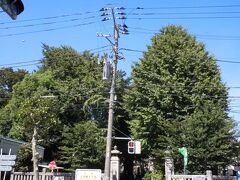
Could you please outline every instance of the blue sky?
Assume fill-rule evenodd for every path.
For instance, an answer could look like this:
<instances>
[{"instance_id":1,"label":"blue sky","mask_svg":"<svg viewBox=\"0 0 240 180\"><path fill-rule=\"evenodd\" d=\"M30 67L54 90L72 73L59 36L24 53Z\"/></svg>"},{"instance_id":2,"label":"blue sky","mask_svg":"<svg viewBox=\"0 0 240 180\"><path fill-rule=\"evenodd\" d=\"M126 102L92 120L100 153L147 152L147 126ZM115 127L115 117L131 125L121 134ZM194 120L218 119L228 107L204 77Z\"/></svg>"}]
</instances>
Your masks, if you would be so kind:
<instances>
[{"instance_id":1,"label":"blue sky","mask_svg":"<svg viewBox=\"0 0 240 180\"><path fill-rule=\"evenodd\" d=\"M144 51L151 42L151 37L163 27L170 24L182 25L191 34L197 37L197 40L205 44L209 53L219 59L218 63L221 73L223 82L230 88L229 93L230 97L231 116L238 121L240 121L240 94L239 90L240 84L239 72L240 68L240 63L233 62L240 62L240 35L239 31L240 25L240 4L239 0L203 0L199 1L189 0L168 0L164 1L152 0L112 0L106 1L60 0L44 0L38 1L34 0L22 0L25 6L25 11L17 17L14 21L4 13L0 13L0 67L17 66L14 68L23 68L31 71L36 68L36 64L42 57L42 43L52 46L58 47L62 45L70 46L80 52L87 50L91 50L95 53L99 53L110 52L110 47L101 48L109 45L108 40L96 36L97 33L112 34L112 22L108 21L102 22L99 10L104 7L126 7L125 11L128 15L126 20L119 20L118 23L125 23L129 28L130 35L122 35L119 42L119 47L130 49L135 51L121 51L126 59L119 61L118 68L123 70L130 74L133 63L138 61L143 53L137 51ZM230 62L221 62L223 61L232 61Z\"/></svg>"}]
</instances>

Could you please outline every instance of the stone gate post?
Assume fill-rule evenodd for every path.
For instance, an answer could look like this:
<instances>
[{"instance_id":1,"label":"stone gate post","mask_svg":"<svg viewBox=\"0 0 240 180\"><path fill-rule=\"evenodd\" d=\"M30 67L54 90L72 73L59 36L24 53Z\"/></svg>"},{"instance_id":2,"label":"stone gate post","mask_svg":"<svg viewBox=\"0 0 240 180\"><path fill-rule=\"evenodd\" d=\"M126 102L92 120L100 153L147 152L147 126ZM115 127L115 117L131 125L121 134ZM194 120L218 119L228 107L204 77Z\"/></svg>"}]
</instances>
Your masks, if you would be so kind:
<instances>
[{"instance_id":1,"label":"stone gate post","mask_svg":"<svg viewBox=\"0 0 240 180\"><path fill-rule=\"evenodd\" d=\"M168 150L166 151L165 152L165 180L171 180L171 175L175 174L174 173L174 162L172 157L171 156L170 152Z\"/></svg>"}]
</instances>

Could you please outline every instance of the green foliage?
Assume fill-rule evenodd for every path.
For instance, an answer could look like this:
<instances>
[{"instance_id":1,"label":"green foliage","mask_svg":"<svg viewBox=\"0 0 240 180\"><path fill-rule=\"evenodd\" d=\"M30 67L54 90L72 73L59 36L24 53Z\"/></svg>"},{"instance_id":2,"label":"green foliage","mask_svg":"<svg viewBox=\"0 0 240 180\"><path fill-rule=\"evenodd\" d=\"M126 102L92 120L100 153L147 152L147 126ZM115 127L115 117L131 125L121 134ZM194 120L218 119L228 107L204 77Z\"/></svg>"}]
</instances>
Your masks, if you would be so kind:
<instances>
[{"instance_id":1,"label":"green foliage","mask_svg":"<svg viewBox=\"0 0 240 180\"><path fill-rule=\"evenodd\" d=\"M70 47L63 46L58 48L43 45L43 55L42 64L39 69L32 74L26 75L23 80L14 86L11 99L5 107L0 110L0 132L5 135L9 136L29 142L32 138L33 128L37 127L38 132L37 143L44 146L46 150L46 155L45 160L50 161L54 158L57 162L60 157L62 162L70 171L76 167L102 167L105 151L104 142L105 136L103 128L106 127L107 122L110 85L110 81L102 81L102 61L98 64L99 57L87 52L79 53ZM125 74L122 72L118 72L116 91L118 92L115 113L116 128L126 132L125 113L122 107L122 96L125 87L129 81L124 79ZM80 154L76 154L77 159L71 156L68 149L78 148ZM40 98L43 96L48 96L53 94L55 98ZM90 142L89 146L93 149L86 149L87 142ZM97 121L97 125L91 121ZM78 142L80 137L82 142ZM59 150L59 146L64 149Z\"/></svg>"},{"instance_id":2,"label":"green foliage","mask_svg":"<svg viewBox=\"0 0 240 180\"><path fill-rule=\"evenodd\" d=\"M25 70L20 69L16 71L15 71L11 68L1 68L0 71L0 108L4 106L8 101L11 97L11 94L13 87L16 83L21 81L27 73Z\"/></svg>"},{"instance_id":3,"label":"green foliage","mask_svg":"<svg viewBox=\"0 0 240 180\"><path fill-rule=\"evenodd\" d=\"M157 161L164 157L164 150L171 149L175 160L177 172L182 168L182 157L178 154L177 149L184 146L189 149L189 171L194 171L205 172L206 169L216 170L220 166L225 166L232 160L232 143L234 142L233 133L234 122L228 116L228 107L227 90L221 79L219 70L214 57L210 56L206 50L203 44L198 42L181 27L172 25L164 28L152 38L152 43L144 54L140 62L134 65L132 75L132 86L124 98L124 105L129 114L131 121L129 122L134 139L142 140L143 154L150 156L155 157ZM204 160L206 153L208 158ZM222 138L221 143L218 140Z\"/></svg>"},{"instance_id":4,"label":"green foliage","mask_svg":"<svg viewBox=\"0 0 240 180\"><path fill-rule=\"evenodd\" d=\"M58 114L60 105L57 98L44 98L44 95L49 95L50 92L56 88L57 84L53 80L50 72L43 73L34 73L36 74L26 76L23 81L19 83L14 87L13 96L9 103L5 109L9 109L10 113L8 117L12 122L12 126L9 133L9 136L27 141L27 142L31 141L33 131L33 127L37 128L39 132L39 139L43 141L41 143L45 145L50 144L56 142L58 134L53 135L49 133L56 132L57 134L57 130L60 126L58 125L60 124L59 119L57 115ZM40 139L45 136L44 140Z\"/></svg>"},{"instance_id":5,"label":"green foliage","mask_svg":"<svg viewBox=\"0 0 240 180\"><path fill-rule=\"evenodd\" d=\"M99 128L95 122L91 121L87 121L81 123L75 124L73 128L65 127L63 135L64 137L62 141L63 145L60 149L60 158L65 166L69 171L73 171L78 168L103 168L103 164L105 147L105 138L106 134L104 129Z\"/></svg>"},{"instance_id":6,"label":"green foliage","mask_svg":"<svg viewBox=\"0 0 240 180\"><path fill-rule=\"evenodd\" d=\"M0 134L4 136L7 136L12 127L12 119L10 118L11 114L11 109L10 111L9 107L5 107L1 109L0 110Z\"/></svg>"},{"instance_id":7,"label":"green foliage","mask_svg":"<svg viewBox=\"0 0 240 180\"><path fill-rule=\"evenodd\" d=\"M98 121L103 123L107 114L106 101L108 97L109 87L109 83L102 80L102 65L98 63L98 58L92 54L85 52L82 54L77 53L76 51L69 47L64 47L58 48L50 47L44 44L43 51L44 57L42 61L43 65L41 69L42 71L46 70L50 70L53 75L55 80L60 84L59 89L59 99L61 100L62 106L60 110L61 112L61 119L64 124L71 126L75 123L77 123L81 120L88 119L94 119Z\"/></svg>"},{"instance_id":8,"label":"green foliage","mask_svg":"<svg viewBox=\"0 0 240 180\"><path fill-rule=\"evenodd\" d=\"M224 169L227 164L231 164L233 160L234 155L234 147L235 141L233 137L233 132L229 131L234 128L232 121L223 113L221 108L210 103L204 105L204 108L197 108L194 113L188 116L182 123L182 129L185 133L185 138L182 139L182 142L187 145L189 153L189 164L188 170L191 172L202 172L207 169L212 169L216 174L220 169ZM197 169L194 167L198 167Z\"/></svg>"},{"instance_id":9,"label":"green foliage","mask_svg":"<svg viewBox=\"0 0 240 180\"><path fill-rule=\"evenodd\" d=\"M142 179L145 180L153 180L151 179L156 180L163 180L164 178L164 177L161 171L152 171L154 172L150 172L146 173Z\"/></svg>"},{"instance_id":10,"label":"green foliage","mask_svg":"<svg viewBox=\"0 0 240 180\"><path fill-rule=\"evenodd\" d=\"M18 151L17 156L15 167L15 171L18 172L32 172L33 168L32 167L32 163L28 163L31 162L32 157L31 144L24 144L22 145L21 145Z\"/></svg>"}]
</instances>

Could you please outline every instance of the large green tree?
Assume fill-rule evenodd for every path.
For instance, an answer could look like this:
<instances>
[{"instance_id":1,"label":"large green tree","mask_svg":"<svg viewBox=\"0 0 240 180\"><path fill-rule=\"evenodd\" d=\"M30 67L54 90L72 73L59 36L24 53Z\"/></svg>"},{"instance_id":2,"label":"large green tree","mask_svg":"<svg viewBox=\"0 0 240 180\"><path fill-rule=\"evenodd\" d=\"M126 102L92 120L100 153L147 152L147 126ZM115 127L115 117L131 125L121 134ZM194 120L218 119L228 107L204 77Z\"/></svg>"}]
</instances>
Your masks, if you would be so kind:
<instances>
[{"instance_id":1,"label":"large green tree","mask_svg":"<svg viewBox=\"0 0 240 180\"><path fill-rule=\"evenodd\" d=\"M86 121L79 123L75 124L72 128L66 126L64 129L63 136L62 146L60 148L61 160L67 170L72 171L78 168L102 168L103 163L104 159L105 141L105 135L106 133L104 128L98 128L96 121Z\"/></svg>"},{"instance_id":2,"label":"large green tree","mask_svg":"<svg viewBox=\"0 0 240 180\"><path fill-rule=\"evenodd\" d=\"M175 160L176 170L179 171L182 161L177 153L178 148L184 146L189 150L189 157L188 170L191 172L203 172L209 168L215 171L231 162L233 145L234 140L233 135L234 121L228 117L228 96L227 89L221 79L220 71L213 56L209 55L203 44L199 42L182 27L171 25L161 29L161 31L152 38L152 42L138 63L133 66L132 79L132 87L125 97L125 107L129 114L131 131L134 137L142 141L143 152L146 156L155 158L158 166L164 155L164 153L167 149L171 151Z\"/></svg>"},{"instance_id":3,"label":"large green tree","mask_svg":"<svg viewBox=\"0 0 240 180\"><path fill-rule=\"evenodd\" d=\"M11 128L12 124L12 122L9 117L9 112L10 114L9 108L4 108L7 104L9 100L10 100L12 96L13 86L18 82L22 81L26 74L28 74L27 71L26 71L22 69L15 70L12 68L1 68L0 71L0 134L6 137Z\"/></svg>"},{"instance_id":4,"label":"large green tree","mask_svg":"<svg viewBox=\"0 0 240 180\"><path fill-rule=\"evenodd\" d=\"M12 114L12 120L13 124L9 133L10 136L20 139L23 139L28 142L31 142L32 148L32 156L34 175L37 180L39 175L38 174L38 168L39 154L37 151L37 146L41 140L41 144L49 145L50 144L56 142L58 138L56 133L52 133L52 131L59 132L58 128L61 127L58 115L59 104L57 100L53 97L53 99L49 98L49 93L54 89L56 85L54 82L50 71L43 73L34 73L36 74L26 76L21 82L14 86L14 89L12 98L7 106ZM53 134L56 136L51 136Z\"/></svg>"},{"instance_id":5,"label":"large green tree","mask_svg":"<svg viewBox=\"0 0 240 180\"><path fill-rule=\"evenodd\" d=\"M61 118L64 123L69 125L73 125L84 119L94 119L100 123L104 123L107 112L107 101L109 89L109 82L103 81L102 78L102 64L98 64L98 57L88 52L80 53L70 47L63 46L63 47L58 48L45 45L43 47L43 53L44 57L42 61L42 66L40 71L50 70L53 75L55 80L61 84L59 88L59 95L63 105L61 108Z\"/></svg>"},{"instance_id":6,"label":"large green tree","mask_svg":"<svg viewBox=\"0 0 240 180\"><path fill-rule=\"evenodd\" d=\"M106 81L102 80L103 59L108 57L107 56L99 57L89 52L78 53L78 52L70 47L65 46L58 48L45 45L43 47L43 53L44 57L42 61L43 65L40 70L42 71L49 70L52 72L55 79L61 85L59 89L59 96L63 106L61 107L60 118L66 128L74 131L87 121L91 120L97 122L95 126L99 128L106 128L107 122L108 110L109 94L111 81ZM127 130L125 122L126 113L124 111L122 107L122 96L124 89L128 84L128 80L124 80L125 72L118 72L116 89L117 95L116 95L115 121L114 126L119 130L114 132L116 133L122 132L126 133ZM80 155L86 153L79 151L86 148L83 143L78 143L78 147L74 147L80 152L77 152L79 161L71 161L71 168L79 166L84 167L92 167L97 164L98 168L105 150L102 150L100 145L93 147L97 148L92 152L98 152L102 151L102 153L97 153L95 158L99 160L99 162L95 162L89 163L91 160L87 158L80 157ZM65 136L62 145L63 149L60 150L59 158L64 161L64 164L69 165L70 161L69 157L71 153L67 149L72 147L71 142L68 144ZM85 142L92 141L90 136L82 136L81 141ZM79 137L77 136L72 136L74 142L79 142ZM92 130L88 128L85 133L91 133ZM114 142L114 145L118 145L121 150L120 144ZM118 136L124 136L123 134ZM126 145L125 150L126 152Z\"/></svg>"},{"instance_id":7,"label":"large green tree","mask_svg":"<svg viewBox=\"0 0 240 180\"><path fill-rule=\"evenodd\" d=\"M0 108L4 106L8 101L11 97L11 93L14 85L18 82L22 80L27 73L28 72L22 69L14 70L12 69L14 68L1 68L0 71Z\"/></svg>"},{"instance_id":8,"label":"large green tree","mask_svg":"<svg viewBox=\"0 0 240 180\"><path fill-rule=\"evenodd\" d=\"M102 147L106 145L101 139L106 137L105 130L107 125L108 107L108 103L110 87L110 81L106 81L102 80L102 73L103 59L107 56L99 57L89 52L80 53L70 47L65 46L59 47L51 47L43 44L43 54L42 65L32 74L25 77L23 81L14 86L12 98L4 108L0 115L1 122L9 122L6 126L2 128L4 133L9 136L31 142L33 136L34 128L43 129L43 131L37 131L38 136L34 136L37 143L45 147L45 160L50 161L54 159L58 162L63 163L69 170L76 167L103 167L102 159L105 153ZM127 131L124 121L123 111L121 103L122 101L122 94L128 81L124 79L124 73L120 72L118 74L116 89L117 93L115 116L116 126L119 130L118 132ZM86 154L86 144L78 142L79 138L84 142L96 143L97 146L91 144L92 151ZM70 161L69 156L76 154L79 160ZM97 133L97 140L90 136L83 136L83 134L92 134ZM56 98L39 98L42 96L49 96L50 94ZM74 131L79 131L75 136ZM78 147L74 147L73 141ZM89 127L84 130L85 125ZM70 150L72 147L74 154ZM21 162L25 162L23 158ZM72 138L70 142L69 137Z\"/></svg>"}]
</instances>

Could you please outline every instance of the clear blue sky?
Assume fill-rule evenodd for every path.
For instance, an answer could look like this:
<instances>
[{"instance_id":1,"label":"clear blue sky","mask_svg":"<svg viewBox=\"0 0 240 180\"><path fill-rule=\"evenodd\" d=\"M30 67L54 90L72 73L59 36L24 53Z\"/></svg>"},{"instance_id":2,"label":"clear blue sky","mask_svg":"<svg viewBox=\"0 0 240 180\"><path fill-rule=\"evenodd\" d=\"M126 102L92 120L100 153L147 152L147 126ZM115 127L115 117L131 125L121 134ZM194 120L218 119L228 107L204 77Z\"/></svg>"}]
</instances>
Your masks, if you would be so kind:
<instances>
[{"instance_id":1,"label":"clear blue sky","mask_svg":"<svg viewBox=\"0 0 240 180\"><path fill-rule=\"evenodd\" d=\"M89 49L99 48L91 52L97 53L110 52L110 47L102 48L101 47L109 45L108 41L103 38L96 37L96 33L112 33L112 25L111 21L103 22L99 12L102 7L125 7L128 14L125 24L129 27L130 35L124 35L120 37L119 47L135 50L144 51L151 41L151 37L160 29L164 26L171 24L181 25L187 29L191 34L196 36L198 40L206 45L206 49L219 60L240 62L240 35L239 31L240 23L240 4L239 0L203 0L199 1L189 0L168 0L164 1L154 0L113 0L105 1L97 0L93 1L73 0L22 0L25 6L25 11L18 16L17 20L11 20L6 13L0 13L0 67L16 66L16 68L23 68L31 71L36 68L36 64L42 57L42 43L58 47L62 45L70 46L80 52ZM239 73L240 67L240 63L223 62L219 61L218 63L222 76L222 80L230 88L229 93L230 97L231 116L238 121L240 121L240 89L235 87L240 87L240 82ZM125 51L121 51L126 59L119 62L118 68L126 71L128 75L131 73L131 65L139 60L142 54L141 52ZM145 9L136 9L138 6ZM23 64L20 62L28 62ZM117 22L122 23L122 20Z\"/></svg>"}]
</instances>

